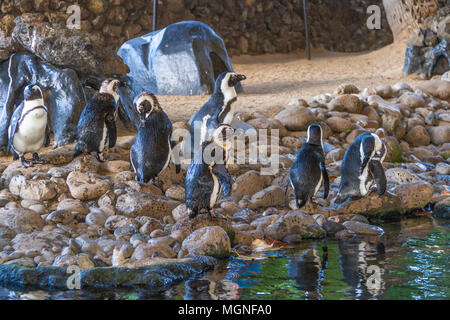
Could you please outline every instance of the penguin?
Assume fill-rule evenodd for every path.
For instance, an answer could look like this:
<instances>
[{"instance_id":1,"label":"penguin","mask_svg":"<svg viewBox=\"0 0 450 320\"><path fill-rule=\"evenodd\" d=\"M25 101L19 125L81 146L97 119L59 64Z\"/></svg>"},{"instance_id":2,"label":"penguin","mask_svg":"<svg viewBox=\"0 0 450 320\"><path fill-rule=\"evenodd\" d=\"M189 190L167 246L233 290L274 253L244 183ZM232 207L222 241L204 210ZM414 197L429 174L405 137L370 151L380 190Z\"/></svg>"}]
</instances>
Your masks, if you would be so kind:
<instances>
[{"instance_id":1,"label":"penguin","mask_svg":"<svg viewBox=\"0 0 450 320\"><path fill-rule=\"evenodd\" d=\"M108 78L103 81L99 90L100 93L106 93L111 94L114 98L116 105L115 120L117 120L120 104L120 98L117 92L123 85L123 83L119 80L111 78Z\"/></svg>"},{"instance_id":2,"label":"penguin","mask_svg":"<svg viewBox=\"0 0 450 320\"><path fill-rule=\"evenodd\" d=\"M214 217L214 207L221 193L225 196L229 196L231 189L231 177L226 167L226 162L229 150L231 146L230 139L235 130L230 126L225 124L220 124L214 131L211 138L201 144L201 148L197 151L188 168L185 180L185 187L186 205L190 219L194 218L204 209L208 210L209 214ZM209 159L207 154L210 150L213 159ZM220 156L222 156L221 159L217 160Z\"/></svg>"},{"instance_id":3,"label":"penguin","mask_svg":"<svg viewBox=\"0 0 450 320\"><path fill-rule=\"evenodd\" d=\"M117 133L116 122L118 105L117 107L118 95L111 90L117 90L120 86L120 80L108 79L103 82L99 92L94 95L91 100L82 111L77 127L77 140L74 154L74 158L82 154L93 153L99 161L104 162L106 150L115 146L117 138Z\"/></svg>"},{"instance_id":4,"label":"penguin","mask_svg":"<svg viewBox=\"0 0 450 320\"><path fill-rule=\"evenodd\" d=\"M25 98L14 112L8 130L8 137L9 139L7 151L12 151L15 161L19 158L23 167L27 168L33 166L34 163L44 163L37 153L42 146L49 146L50 142L50 131L48 117L48 110L45 104L41 88L35 84L25 86L23 94ZM30 162L25 159L25 153L32 153L33 157Z\"/></svg>"},{"instance_id":5,"label":"penguin","mask_svg":"<svg viewBox=\"0 0 450 320\"><path fill-rule=\"evenodd\" d=\"M155 181L159 186L158 175L167 167L172 156L172 150L175 143L172 139L172 123L165 112L162 109L157 99L154 94L147 92L143 92L135 98L134 105L141 118L141 127L138 132L136 139L130 150L130 156L131 164L136 175L136 180L142 183L146 183L151 180ZM176 163L176 172L180 173L180 165Z\"/></svg>"},{"instance_id":6,"label":"penguin","mask_svg":"<svg viewBox=\"0 0 450 320\"><path fill-rule=\"evenodd\" d=\"M323 183L324 189L324 199L328 198L329 188L329 179L325 164L325 156L323 148L322 135L323 137L321 125L313 124L308 127L307 134L307 141L302 147L297 156L293 165L290 170L289 181L294 191L297 207L300 208L304 206L318 191ZM289 185L288 183L286 191Z\"/></svg>"},{"instance_id":7,"label":"penguin","mask_svg":"<svg viewBox=\"0 0 450 320\"><path fill-rule=\"evenodd\" d=\"M350 146L345 153L342 164L341 173L341 181L335 203L340 204L348 200L355 200L365 196L369 192L370 188L375 181L379 195L385 194L387 181L382 163L386 155L386 146L377 134L367 132L359 135Z\"/></svg>"},{"instance_id":8,"label":"penguin","mask_svg":"<svg viewBox=\"0 0 450 320\"><path fill-rule=\"evenodd\" d=\"M196 144L199 145L207 139L217 124L225 124L230 125L234 117L235 110L233 104L237 100L237 96L235 88L240 82L246 79L246 76L241 74L237 74L233 72L224 72L216 79L214 92L206 103L193 115L189 121L190 126L191 146L191 153L195 153ZM213 124L207 126L208 120L213 117L217 112L217 121ZM199 139L194 136L199 129L202 130L202 137ZM207 132L203 131L204 126L208 128Z\"/></svg>"}]
</instances>

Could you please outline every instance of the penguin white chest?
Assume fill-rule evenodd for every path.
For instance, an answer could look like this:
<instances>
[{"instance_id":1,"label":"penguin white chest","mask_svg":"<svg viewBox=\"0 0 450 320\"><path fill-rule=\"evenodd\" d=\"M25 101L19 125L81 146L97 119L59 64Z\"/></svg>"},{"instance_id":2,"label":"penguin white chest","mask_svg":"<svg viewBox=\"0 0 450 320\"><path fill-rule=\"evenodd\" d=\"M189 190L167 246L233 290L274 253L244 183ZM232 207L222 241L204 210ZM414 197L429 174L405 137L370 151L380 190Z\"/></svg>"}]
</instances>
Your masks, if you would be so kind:
<instances>
[{"instance_id":1,"label":"penguin white chest","mask_svg":"<svg viewBox=\"0 0 450 320\"><path fill-rule=\"evenodd\" d=\"M323 176L321 172L320 174L320 178L318 182L318 183L315 188L314 195L317 194L317 193L319 190L321 186L323 181Z\"/></svg>"},{"instance_id":2,"label":"penguin white chest","mask_svg":"<svg viewBox=\"0 0 450 320\"><path fill-rule=\"evenodd\" d=\"M105 148L108 143L107 128L106 124L104 124L103 127L102 136L99 147L99 151L100 153L104 151Z\"/></svg>"},{"instance_id":3,"label":"penguin white chest","mask_svg":"<svg viewBox=\"0 0 450 320\"><path fill-rule=\"evenodd\" d=\"M15 150L22 153L31 152L37 152L41 148L44 143L45 139L45 134L47 123L47 112L42 108L38 108L33 110L25 115L18 125L17 131L14 135L13 145Z\"/></svg>"},{"instance_id":4,"label":"penguin white chest","mask_svg":"<svg viewBox=\"0 0 450 320\"><path fill-rule=\"evenodd\" d=\"M214 208L215 205L217 201L220 191L220 187L218 179L216 175L211 171L211 173L213 180L214 184L210 199L210 208Z\"/></svg>"}]
</instances>

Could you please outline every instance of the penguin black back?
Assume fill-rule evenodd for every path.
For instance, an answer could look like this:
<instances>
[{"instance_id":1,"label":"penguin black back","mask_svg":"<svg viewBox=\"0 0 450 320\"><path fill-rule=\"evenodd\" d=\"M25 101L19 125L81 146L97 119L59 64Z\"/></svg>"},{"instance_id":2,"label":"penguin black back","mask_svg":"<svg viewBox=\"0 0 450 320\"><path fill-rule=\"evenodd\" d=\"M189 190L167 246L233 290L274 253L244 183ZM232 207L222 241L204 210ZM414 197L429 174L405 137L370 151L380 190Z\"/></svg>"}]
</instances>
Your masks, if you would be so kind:
<instances>
[{"instance_id":1,"label":"penguin black back","mask_svg":"<svg viewBox=\"0 0 450 320\"><path fill-rule=\"evenodd\" d=\"M77 141L75 149L74 157L76 157L83 153L92 153L90 152L102 153L105 147L115 145L117 136L117 131L115 122L116 104L114 97L110 94L104 93L96 93L83 110L77 126Z\"/></svg>"},{"instance_id":2,"label":"penguin black back","mask_svg":"<svg viewBox=\"0 0 450 320\"><path fill-rule=\"evenodd\" d=\"M328 197L329 187L329 181L327 171L325 165L325 156L322 145L322 130L319 125L313 124L308 129L308 138L306 143L302 146L290 171L289 179L295 195L298 208L303 207L318 191L322 183L324 184L324 198Z\"/></svg>"}]
</instances>

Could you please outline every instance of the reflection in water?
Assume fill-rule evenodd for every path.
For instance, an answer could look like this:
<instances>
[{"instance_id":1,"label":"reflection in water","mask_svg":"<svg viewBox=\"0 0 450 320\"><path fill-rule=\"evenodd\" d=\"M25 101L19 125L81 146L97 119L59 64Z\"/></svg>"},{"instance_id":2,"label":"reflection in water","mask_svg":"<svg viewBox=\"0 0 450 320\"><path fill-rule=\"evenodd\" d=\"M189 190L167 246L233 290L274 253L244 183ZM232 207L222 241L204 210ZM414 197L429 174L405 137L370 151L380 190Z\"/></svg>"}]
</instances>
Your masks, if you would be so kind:
<instances>
[{"instance_id":1,"label":"reflection in water","mask_svg":"<svg viewBox=\"0 0 450 320\"><path fill-rule=\"evenodd\" d=\"M251 299L448 299L450 286L449 253L450 233L448 228L429 218L424 217L383 225L386 232L382 239L374 238L366 238L351 242L327 241L307 241L292 249L259 253L254 256L255 260L234 257L218 265L213 272L208 273L197 279L190 279L163 292L150 292L144 289L104 291L66 291L62 292L26 291L17 291L0 288L0 299L124 299L128 300L145 299L196 299L200 300Z\"/></svg>"},{"instance_id":2,"label":"reflection in water","mask_svg":"<svg viewBox=\"0 0 450 320\"><path fill-rule=\"evenodd\" d=\"M323 250L323 254L321 256L318 250L314 248L308 249L298 255L292 260L289 261L288 268L288 276L295 279L297 285L296 287L300 290L305 291L306 298L321 298L320 287L321 283L324 279L324 274L323 269L326 269L327 257L327 250Z\"/></svg>"}]
</instances>

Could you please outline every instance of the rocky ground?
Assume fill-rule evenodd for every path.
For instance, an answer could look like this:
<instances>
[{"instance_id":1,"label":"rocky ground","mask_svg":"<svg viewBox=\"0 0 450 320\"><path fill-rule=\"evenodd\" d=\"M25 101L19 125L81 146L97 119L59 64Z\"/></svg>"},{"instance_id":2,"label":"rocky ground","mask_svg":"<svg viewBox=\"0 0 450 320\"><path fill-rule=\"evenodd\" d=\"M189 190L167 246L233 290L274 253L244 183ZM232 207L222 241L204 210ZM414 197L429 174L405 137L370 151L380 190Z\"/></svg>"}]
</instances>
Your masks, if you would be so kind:
<instances>
[{"instance_id":1,"label":"rocky ground","mask_svg":"<svg viewBox=\"0 0 450 320\"><path fill-rule=\"evenodd\" d=\"M121 136L109 155L110 161L99 163L92 155L72 159L73 144L45 152L42 156L48 163L25 169L17 162L0 164L2 188L0 192L0 261L3 267L17 265L28 267L66 267L75 265L84 270L92 270L96 267L118 267L135 268L189 261L190 257L205 256L224 258L235 252L247 253L260 246L263 239L268 246L277 241L293 244L309 239L316 239L325 237L347 240L360 236L382 236L384 229L370 224L387 219L405 217L415 212L421 214L423 208L430 204L434 207L434 215L448 218L450 203L450 102L450 81L435 79L411 86L401 83L359 89L353 84L342 84L331 93L322 94L307 101L300 98L289 101L274 117L267 117L257 111L239 113L233 125L243 128L279 130L279 139L272 139L271 143L280 143L280 170L272 176L260 176L261 162L255 165L231 165L229 169L233 179L232 196L220 199L215 219L203 214L192 220L188 220L184 200L184 176L186 168L178 175L172 165L161 176L165 193L151 184L141 185L134 180L134 174L130 170L129 151L135 136ZM388 192L381 197L374 192L360 200L347 203L340 207L332 205L339 184L341 163L346 149L359 134L365 131L374 132L382 127L388 151L384 164L388 182ZM298 151L306 139L306 129L312 123L319 123L323 129L328 172L330 177L330 196L321 200L322 189L317 196L317 203L298 210L294 207L292 191L285 196L286 177ZM187 122L174 122L174 128L186 128ZM209 261L200 265L208 269L213 263ZM86 278L92 280L96 273L92 271Z\"/></svg>"}]
</instances>

